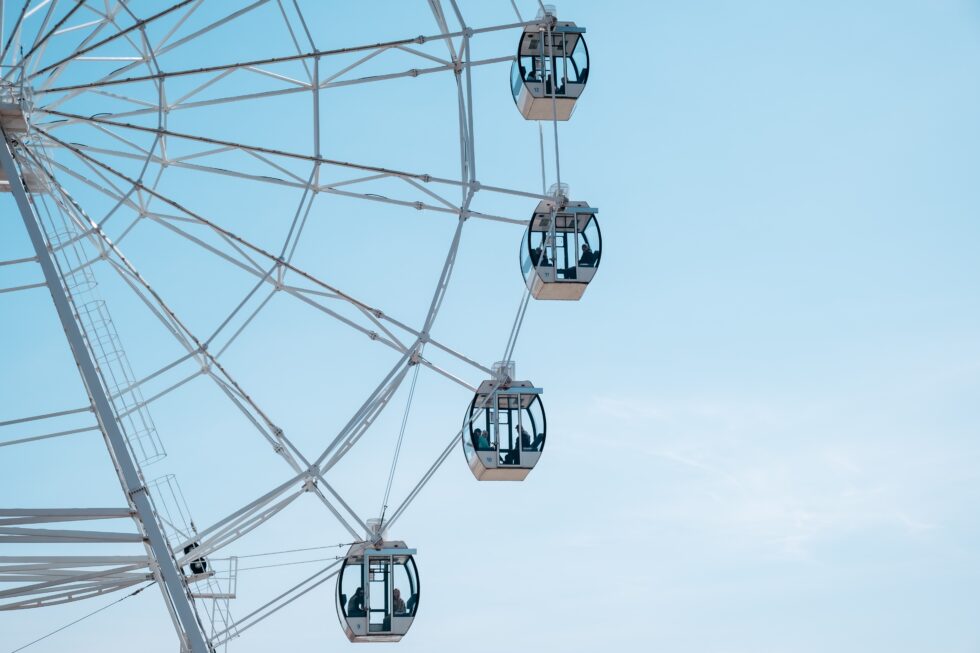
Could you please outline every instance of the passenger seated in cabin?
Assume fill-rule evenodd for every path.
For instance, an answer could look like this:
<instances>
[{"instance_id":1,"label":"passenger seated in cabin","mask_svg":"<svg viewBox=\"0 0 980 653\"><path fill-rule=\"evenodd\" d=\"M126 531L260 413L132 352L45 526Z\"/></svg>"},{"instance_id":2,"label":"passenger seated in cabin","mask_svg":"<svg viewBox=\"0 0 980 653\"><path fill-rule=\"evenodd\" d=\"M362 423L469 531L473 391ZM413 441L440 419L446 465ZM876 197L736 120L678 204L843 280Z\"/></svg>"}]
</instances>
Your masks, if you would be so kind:
<instances>
[{"instance_id":1,"label":"passenger seated in cabin","mask_svg":"<svg viewBox=\"0 0 980 653\"><path fill-rule=\"evenodd\" d=\"M409 614L414 616L418 601L418 593L414 593L409 599L407 603L407 610Z\"/></svg>"},{"instance_id":2,"label":"passenger seated in cabin","mask_svg":"<svg viewBox=\"0 0 980 653\"><path fill-rule=\"evenodd\" d=\"M347 605L347 617L363 617L366 615L364 607L364 595L362 587L358 587L354 594L349 601Z\"/></svg>"},{"instance_id":3,"label":"passenger seated in cabin","mask_svg":"<svg viewBox=\"0 0 980 653\"><path fill-rule=\"evenodd\" d=\"M519 455L516 447L512 449L502 450L506 452L501 460L501 464L508 465L515 465L519 464Z\"/></svg>"},{"instance_id":4,"label":"passenger seated in cabin","mask_svg":"<svg viewBox=\"0 0 980 653\"><path fill-rule=\"evenodd\" d=\"M585 243L581 245L582 253L578 265L584 267L594 267L597 259L597 254L593 252L589 244Z\"/></svg>"},{"instance_id":5,"label":"passenger seated in cabin","mask_svg":"<svg viewBox=\"0 0 980 653\"><path fill-rule=\"evenodd\" d=\"M406 606L404 600L400 596L400 590L396 588L393 591L393 611L395 615L404 615L406 611Z\"/></svg>"},{"instance_id":6,"label":"passenger seated in cabin","mask_svg":"<svg viewBox=\"0 0 980 653\"><path fill-rule=\"evenodd\" d=\"M533 267L544 266L549 266L551 265L546 253L544 252L543 247L540 246L531 252L530 256Z\"/></svg>"},{"instance_id":7,"label":"passenger seated in cabin","mask_svg":"<svg viewBox=\"0 0 980 653\"><path fill-rule=\"evenodd\" d=\"M484 451L491 450L491 446L489 440L488 433L485 432L478 428L474 430L473 435L474 445L477 450Z\"/></svg>"},{"instance_id":8,"label":"passenger seated in cabin","mask_svg":"<svg viewBox=\"0 0 980 653\"><path fill-rule=\"evenodd\" d=\"M543 78L543 72L541 68L542 64L540 58L536 57L533 60L533 64L529 69L525 80L529 82L540 82Z\"/></svg>"},{"instance_id":9,"label":"passenger seated in cabin","mask_svg":"<svg viewBox=\"0 0 980 653\"><path fill-rule=\"evenodd\" d=\"M598 253L593 252L590 246L586 243L581 246L582 252L577 266L584 267L594 267L598 259ZM577 268L574 266L562 269L563 278L567 280L572 279L577 279Z\"/></svg>"},{"instance_id":10,"label":"passenger seated in cabin","mask_svg":"<svg viewBox=\"0 0 980 653\"><path fill-rule=\"evenodd\" d=\"M521 426L521 437L522 449L525 451L538 451L543 440L543 434L537 434L532 441L532 439L530 434Z\"/></svg>"},{"instance_id":11,"label":"passenger seated in cabin","mask_svg":"<svg viewBox=\"0 0 980 653\"><path fill-rule=\"evenodd\" d=\"M207 563L205 558L201 557L191 561L190 564L190 569L192 574L203 574L207 572ZM184 553L187 554L199 547L199 542L194 542L184 547Z\"/></svg>"}]
</instances>

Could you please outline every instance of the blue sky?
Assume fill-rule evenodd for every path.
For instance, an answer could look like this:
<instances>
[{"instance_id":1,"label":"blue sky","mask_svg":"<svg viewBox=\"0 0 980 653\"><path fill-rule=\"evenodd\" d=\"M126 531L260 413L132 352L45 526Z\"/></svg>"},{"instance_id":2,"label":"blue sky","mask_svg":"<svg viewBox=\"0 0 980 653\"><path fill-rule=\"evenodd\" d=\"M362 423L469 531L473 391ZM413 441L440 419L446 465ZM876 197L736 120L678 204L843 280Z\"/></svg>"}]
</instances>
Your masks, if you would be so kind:
<instances>
[{"instance_id":1,"label":"blue sky","mask_svg":"<svg viewBox=\"0 0 980 653\"><path fill-rule=\"evenodd\" d=\"M561 169L574 197L599 207L606 253L595 281L579 304L532 302L516 352L518 375L544 387L550 439L541 463L523 484L477 484L455 451L392 534L417 547L425 597L402 651L561 649L565 651L976 651L980 644L977 622L980 344L979 280L980 5L966 1L701 2L561 2L558 15L586 26L594 72L572 121L560 127ZM278 297L228 353L227 366L305 451L318 451L394 361L392 354L290 300ZM422 317L455 224L449 217L327 196L316 204L296 262L411 323ZM177 473L198 525L207 524L285 478L288 471L207 382L199 379L151 407L169 458L147 469L147 476ZM458 177L455 91L451 76L432 75L334 92L325 108L324 155ZM516 262L520 228L471 220L464 230L461 261L433 334L487 365L500 357L522 291ZM41 291L0 295L1 418L77 406L83 398L48 297ZM0 451L0 503L11 505L119 505L118 488L98 437L88 434ZM249 288L249 279L147 223L119 246L195 331L207 333ZM533 191L539 187L537 130L512 108L506 63L474 74L479 181ZM299 200L296 194L175 171L164 176L166 191L259 242L277 243ZM37 646L36 651L113 649L138 640L145 651L173 651L173 637L158 594L145 592ZM401 497L456 431L470 397L432 374L422 375L392 494ZM424 2L309 8L322 49L438 31ZM306 99L258 103L255 112L173 113L173 129L286 147L304 148ZM344 647L329 583L231 643L237 651ZM380 506L405 393L336 472L336 485L366 514ZM180 351L108 268L98 278L138 375L173 360ZM345 541L347 537L313 501L302 501L228 553L239 555ZM177 62L201 65L288 51L286 35L254 22ZM11 649L99 605L95 602L0 617L0 644ZM238 615L317 567L313 565L241 572ZM26 255L26 239L10 198L2 198L0 259ZM461 4L473 26L511 21L509 2ZM523 218L532 208L524 200L479 199L480 209ZM474 41L484 57L510 53L513 34ZM95 216L106 200L72 187ZM19 283L0 267L1 287Z\"/></svg>"}]
</instances>

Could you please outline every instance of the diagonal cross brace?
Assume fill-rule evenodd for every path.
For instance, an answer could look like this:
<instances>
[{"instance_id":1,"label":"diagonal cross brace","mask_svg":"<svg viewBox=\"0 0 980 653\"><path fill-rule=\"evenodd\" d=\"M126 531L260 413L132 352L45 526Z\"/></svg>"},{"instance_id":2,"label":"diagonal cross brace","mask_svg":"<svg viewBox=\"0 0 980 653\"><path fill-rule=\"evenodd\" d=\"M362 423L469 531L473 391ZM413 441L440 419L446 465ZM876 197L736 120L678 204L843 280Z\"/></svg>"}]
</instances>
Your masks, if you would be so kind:
<instances>
[{"instance_id":1,"label":"diagonal cross brace","mask_svg":"<svg viewBox=\"0 0 980 653\"><path fill-rule=\"evenodd\" d=\"M147 544L159 568L165 597L171 603L180 625L179 636L191 653L211 653L182 575L178 569L153 510L149 496L119 425L108 395L89 351L86 346L70 301L50 252L47 248L40 224L25 189L6 134L0 126L0 166L9 180L9 185L40 264L57 312L102 431L110 454L115 464L121 485L146 536Z\"/></svg>"}]
</instances>

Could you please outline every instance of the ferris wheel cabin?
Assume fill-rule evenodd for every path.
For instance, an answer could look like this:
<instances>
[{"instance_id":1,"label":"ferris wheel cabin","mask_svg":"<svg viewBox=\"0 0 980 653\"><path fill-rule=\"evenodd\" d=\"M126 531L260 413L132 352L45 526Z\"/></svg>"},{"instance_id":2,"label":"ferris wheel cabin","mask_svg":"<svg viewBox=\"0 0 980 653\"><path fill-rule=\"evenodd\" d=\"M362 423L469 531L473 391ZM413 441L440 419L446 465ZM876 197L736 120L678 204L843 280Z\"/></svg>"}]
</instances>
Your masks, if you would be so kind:
<instances>
[{"instance_id":1,"label":"ferris wheel cabin","mask_svg":"<svg viewBox=\"0 0 980 653\"><path fill-rule=\"evenodd\" d=\"M552 200L544 200L539 203L532 216L522 247L521 266L525 281L534 299L557 300L577 300L581 298L587 286L593 279L599 265L602 253L601 234L596 216L597 209L589 206L586 202L566 202L562 207Z\"/></svg>"},{"instance_id":2,"label":"ferris wheel cabin","mask_svg":"<svg viewBox=\"0 0 980 653\"><path fill-rule=\"evenodd\" d=\"M479 481L519 481L524 479L537 463L544 449L546 433L546 419L540 395L544 390L534 387L530 381L503 382L499 380L488 380L481 383L467 413L462 434L463 451L470 469Z\"/></svg>"},{"instance_id":3,"label":"ferris wheel cabin","mask_svg":"<svg viewBox=\"0 0 980 653\"><path fill-rule=\"evenodd\" d=\"M528 120L569 120L574 110L576 102L585 88L589 73L589 56L584 37L585 28L578 27L572 22L556 22L550 29L540 25L527 26L521 36L517 57L512 66L511 83L513 97L520 112Z\"/></svg>"},{"instance_id":4,"label":"ferris wheel cabin","mask_svg":"<svg viewBox=\"0 0 980 653\"><path fill-rule=\"evenodd\" d=\"M382 541L377 543L367 542L356 543L349 549L338 577L336 598L338 615L342 626L351 642L397 642L407 633L417 612L420 588L419 577L413 556L417 550L407 548L403 541Z\"/></svg>"}]
</instances>

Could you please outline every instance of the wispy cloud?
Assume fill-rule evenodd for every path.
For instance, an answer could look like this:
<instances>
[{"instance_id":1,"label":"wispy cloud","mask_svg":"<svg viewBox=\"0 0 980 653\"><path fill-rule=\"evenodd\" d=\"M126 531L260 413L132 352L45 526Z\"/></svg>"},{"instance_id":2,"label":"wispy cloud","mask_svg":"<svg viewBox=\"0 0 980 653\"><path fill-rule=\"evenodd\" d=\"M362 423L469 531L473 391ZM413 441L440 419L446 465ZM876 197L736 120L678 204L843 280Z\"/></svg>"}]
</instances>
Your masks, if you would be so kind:
<instances>
[{"instance_id":1,"label":"wispy cloud","mask_svg":"<svg viewBox=\"0 0 980 653\"><path fill-rule=\"evenodd\" d=\"M651 530L676 525L697 528L736 545L767 549L773 554L807 558L819 544L853 536L866 531L897 529L912 537L940 526L929 506L942 500L939 481L943 472L930 462L929 440L891 431L888 438L877 437L876 425L847 420L846 408L790 403L762 403L731 398L675 401L636 397L597 397L588 408L589 422L602 423L603 447L617 449L627 461L641 461L650 470L649 493L645 518ZM592 428L585 428L578 437L594 438ZM838 428L829 428L827 415Z\"/></svg>"}]
</instances>

